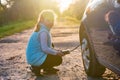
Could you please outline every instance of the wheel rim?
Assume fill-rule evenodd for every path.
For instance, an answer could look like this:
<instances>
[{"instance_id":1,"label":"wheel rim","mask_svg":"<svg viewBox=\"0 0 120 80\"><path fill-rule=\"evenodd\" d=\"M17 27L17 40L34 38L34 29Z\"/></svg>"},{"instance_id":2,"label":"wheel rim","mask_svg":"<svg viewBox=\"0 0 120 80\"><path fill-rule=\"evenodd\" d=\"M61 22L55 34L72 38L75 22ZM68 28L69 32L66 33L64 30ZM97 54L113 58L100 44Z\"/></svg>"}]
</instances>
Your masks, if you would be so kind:
<instances>
[{"instance_id":1,"label":"wheel rim","mask_svg":"<svg viewBox=\"0 0 120 80\"><path fill-rule=\"evenodd\" d=\"M90 61L90 53L88 45L88 43L87 39L84 38L82 41L82 56L85 69L88 70L89 69Z\"/></svg>"}]
</instances>

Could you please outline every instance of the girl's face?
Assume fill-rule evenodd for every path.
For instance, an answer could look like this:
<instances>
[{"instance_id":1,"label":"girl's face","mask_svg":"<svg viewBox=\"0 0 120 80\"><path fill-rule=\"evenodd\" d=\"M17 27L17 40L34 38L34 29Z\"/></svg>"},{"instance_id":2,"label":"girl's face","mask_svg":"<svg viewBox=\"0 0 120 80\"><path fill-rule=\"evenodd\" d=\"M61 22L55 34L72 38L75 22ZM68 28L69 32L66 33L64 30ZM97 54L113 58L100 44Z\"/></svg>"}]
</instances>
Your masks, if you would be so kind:
<instances>
[{"instance_id":1,"label":"girl's face","mask_svg":"<svg viewBox=\"0 0 120 80\"><path fill-rule=\"evenodd\" d=\"M50 11L46 11L46 12L41 13L40 19L43 24L44 22L44 26L45 24L48 28L52 28L52 27L54 24L55 17L54 13Z\"/></svg>"},{"instance_id":2,"label":"girl's face","mask_svg":"<svg viewBox=\"0 0 120 80\"><path fill-rule=\"evenodd\" d=\"M52 28L52 27L54 24L54 20L50 20L52 21L45 19L44 18L44 23L47 27Z\"/></svg>"}]
</instances>

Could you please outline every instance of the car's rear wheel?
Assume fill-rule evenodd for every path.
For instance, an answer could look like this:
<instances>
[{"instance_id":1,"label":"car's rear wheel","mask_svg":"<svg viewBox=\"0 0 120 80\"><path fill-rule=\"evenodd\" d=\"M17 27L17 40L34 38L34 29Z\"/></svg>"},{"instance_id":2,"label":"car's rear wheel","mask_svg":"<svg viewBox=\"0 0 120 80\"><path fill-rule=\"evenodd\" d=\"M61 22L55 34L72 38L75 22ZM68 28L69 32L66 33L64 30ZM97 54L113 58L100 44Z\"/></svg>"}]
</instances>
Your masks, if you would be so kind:
<instances>
[{"instance_id":1,"label":"car's rear wheel","mask_svg":"<svg viewBox=\"0 0 120 80\"><path fill-rule=\"evenodd\" d=\"M84 29L80 30L80 40L81 44L82 56L83 64L85 69L85 73L86 72L88 76L97 77L101 76L105 71L105 67L100 64L99 63L95 55L93 49L92 51L92 47L91 47L89 42L88 37Z\"/></svg>"}]
</instances>

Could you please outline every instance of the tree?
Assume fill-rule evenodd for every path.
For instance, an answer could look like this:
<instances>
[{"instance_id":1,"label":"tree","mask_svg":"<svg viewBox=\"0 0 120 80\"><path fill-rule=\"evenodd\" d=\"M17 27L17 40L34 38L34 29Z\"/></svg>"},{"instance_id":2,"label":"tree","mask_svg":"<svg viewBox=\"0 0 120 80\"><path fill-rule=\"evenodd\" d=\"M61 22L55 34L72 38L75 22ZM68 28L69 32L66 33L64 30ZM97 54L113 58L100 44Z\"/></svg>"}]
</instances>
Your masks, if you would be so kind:
<instances>
[{"instance_id":1,"label":"tree","mask_svg":"<svg viewBox=\"0 0 120 80\"><path fill-rule=\"evenodd\" d=\"M58 14L60 13L59 10L57 2L56 2L52 0L6 0L7 4L3 5L2 3L1 5L1 0L0 1L0 6L1 10L3 7L4 12L0 13L0 19L0 23L3 22L5 23L13 21L20 20L32 19L38 17L38 13L39 14L41 10L46 9L50 9L54 10ZM6 6L10 6L9 8ZM4 19L4 21L1 21L2 20Z\"/></svg>"},{"instance_id":2,"label":"tree","mask_svg":"<svg viewBox=\"0 0 120 80\"><path fill-rule=\"evenodd\" d=\"M65 11L64 12L63 14L64 16L69 15L70 17L74 17L80 20L82 16L87 4L89 0L83 0L85 1L81 0L77 0L74 4L71 4L69 8Z\"/></svg>"}]
</instances>

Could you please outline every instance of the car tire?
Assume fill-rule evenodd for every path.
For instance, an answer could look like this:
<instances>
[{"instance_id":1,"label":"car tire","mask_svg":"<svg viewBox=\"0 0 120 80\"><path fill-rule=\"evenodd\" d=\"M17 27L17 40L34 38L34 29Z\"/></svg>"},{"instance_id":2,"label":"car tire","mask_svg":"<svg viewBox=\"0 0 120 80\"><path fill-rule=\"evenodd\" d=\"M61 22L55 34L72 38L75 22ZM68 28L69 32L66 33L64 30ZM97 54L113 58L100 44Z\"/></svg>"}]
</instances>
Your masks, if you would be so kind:
<instances>
[{"instance_id":1,"label":"car tire","mask_svg":"<svg viewBox=\"0 0 120 80\"><path fill-rule=\"evenodd\" d=\"M100 64L99 63L95 55L94 51L93 51L91 46L90 45L90 41L89 43L88 37L86 33L84 28L82 27L80 30L80 40L81 46L82 58L85 71L88 76L95 77L100 77L105 71L105 67Z\"/></svg>"}]
</instances>

